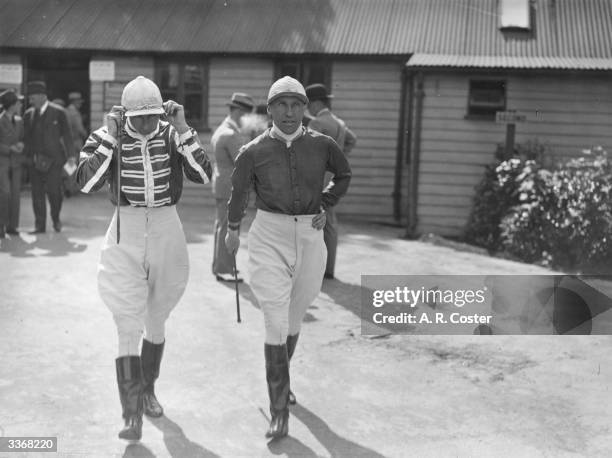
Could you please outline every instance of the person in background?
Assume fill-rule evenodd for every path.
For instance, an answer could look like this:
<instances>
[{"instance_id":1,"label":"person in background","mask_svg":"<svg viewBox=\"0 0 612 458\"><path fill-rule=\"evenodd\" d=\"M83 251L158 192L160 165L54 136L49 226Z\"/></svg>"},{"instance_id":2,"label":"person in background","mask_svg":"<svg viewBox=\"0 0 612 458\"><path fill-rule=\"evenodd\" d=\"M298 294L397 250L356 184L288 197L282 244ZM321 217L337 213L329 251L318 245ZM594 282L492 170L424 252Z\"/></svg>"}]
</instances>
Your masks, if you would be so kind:
<instances>
[{"instance_id":1,"label":"person in background","mask_svg":"<svg viewBox=\"0 0 612 458\"><path fill-rule=\"evenodd\" d=\"M257 137L271 126L272 122L267 112L267 104L258 104L252 113L246 114L241 118L241 131L248 137L249 141Z\"/></svg>"},{"instance_id":2,"label":"person in background","mask_svg":"<svg viewBox=\"0 0 612 458\"><path fill-rule=\"evenodd\" d=\"M88 135L88 133L84 126L81 111L80 111L83 104L82 96L80 92L70 92L68 96L69 104L66 108L66 112L73 136L71 146L76 156L78 156L83 145ZM78 194L78 191L74 174L68 173L71 171L65 171L64 176L64 194L68 197Z\"/></svg>"},{"instance_id":3,"label":"person in background","mask_svg":"<svg viewBox=\"0 0 612 458\"><path fill-rule=\"evenodd\" d=\"M63 227L60 218L63 199L62 184L62 171L66 162L76 166L76 157L74 151L69 147L72 143L72 134L65 110L61 107L48 101L46 84L42 81L34 81L28 83L27 87L29 100L32 106L24 114L25 132L25 152L31 166L30 173L32 189L32 201L35 220L35 227L31 234L38 234L46 232L46 224L47 208L45 196L49 199L51 217L54 230L59 233Z\"/></svg>"},{"instance_id":4,"label":"person in background","mask_svg":"<svg viewBox=\"0 0 612 458\"><path fill-rule=\"evenodd\" d=\"M80 92L70 92L68 96L69 104L66 108L68 119L72 130L73 138L72 146L76 154L79 154L84 143L88 136L88 133L84 126L81 111L80 111L83 104L82 96Z\"/></svg>"},{"instance_id":5,"label":"person in background","mask_svg":"<svg viewBox=\"0 0 612 458\"><path fill-rule=\"evenodd\" d=\"M189 275L189 259L184 231L176 209L183 188L183 173L190 181L207 184L212 174L212 166L199 142L197 133L187 125L183 106L173 101L163 103L160 91L154 82L139 75L124 87L121 100L122 107L115 107L107 117L107 124L91 134L84 145L76 175L77 182L85 193L97 190L108 183L111 202L117 206L106 235L98 268L98 289L102 299L113 315L118 335L118 356L115 361L117 381L125 424L118 437L137 441L142 436L142 414L159 418L164 411L154 394L154 383L158 377L165 344L165 324L171 312L178 303L186 287ZM117 181L118 167L121 171L119 191Z\"/></svg>"},{"instance_id":6,"label":"person in background","mask_svg":"<svg viewBox=\"0 0 612 458\"><path fill-rule=\"evenodd\" d=\"M226 244L230 253L235 254L240 244L239 231L249 189L253 187L256 197L257 212L248 235L250 286L264 314L265 332L264 353L271 419L266 437L279 438L288 435L289 404L297 402L290 388L289 362L295 351L302 322L307 309L319 293L322 283L326 257L322 231L325 223L325 214L347 191L351 177L351 171L345 156L337 145L331 138L303 127L302 120L308 99L301 83L293 78L286 76L273 83L267 96L268 110L274 125L240 150L231 179L232 190L228 208L228 229ZM327 170L335 175L328 188L324 188L324 177Z\"/></svg>"},{"instance_id":7,"label":"person in background","mask_svg":"<svg viewBox=\"0 0 612 458\"><path fill-rule=\"evenodd\" d=\"M0 93L0 104L2 108L0 115L0 239L5 238L5 234L14 235L18 234L20 203L20 197L22 164L24 157L24 129L23 120L20 116L24 96L18 95L12 90L7 90Z\"/></svg>"},{"instance_id":8,"label":"person in background","mask_svg":"<svg viewBox=\"0 0 612 458\"><path fill-rule=\"evenodd\" d=\"M322 84L314 84L306 87L306 93L309 100L308 109L312 116L307 128L320 132L333 138L340 147L347 157L356 143L356 136L346 125L344 121L331 112L331 100L334 96L328 93L327 88ZM333 279L335 275L335 267L338 239L338 223L335 211L332 207L327 213L327 218L324 230L324 238L327 251L327 260L324 278ZM327 175L326 179L326 183L330 181L331 175Z\"/></svg>"},{"instance_id":9,"label":"person in background","mask_svg":"<svg viewBox=\"0 0 612 458\"><path fill-rule=\"evenodd\" d=\"M65 109L66 108L66 104L64 100L60 98L56 98L52 100L51 101L51 102Z\"/></svg>"},{"instance_id":10,"label":"person in background","mask_svg":"<svg viewBox=\"0 0 612 458\"><path fill-rule=\"evenodd\" d=\"M224 281L231 282L237 280L233 277L233 268L234 262L233 257L227 250L225 243L225 238L227 231L227 205L231 192L231 181L230 177L234 167L234 162L240 148L251 139L241 133L241 119L252 111L255 104L251 96L244 93L234 93L227 105L229 109L229 114L221 123L212 136L211 143L215 158L215 164L212 183L212 191L216 201L216 216L214 228L214 247L212 271L218 281ZM236 279L242 281L241 277Z\"/></svg>"}]
</instances>

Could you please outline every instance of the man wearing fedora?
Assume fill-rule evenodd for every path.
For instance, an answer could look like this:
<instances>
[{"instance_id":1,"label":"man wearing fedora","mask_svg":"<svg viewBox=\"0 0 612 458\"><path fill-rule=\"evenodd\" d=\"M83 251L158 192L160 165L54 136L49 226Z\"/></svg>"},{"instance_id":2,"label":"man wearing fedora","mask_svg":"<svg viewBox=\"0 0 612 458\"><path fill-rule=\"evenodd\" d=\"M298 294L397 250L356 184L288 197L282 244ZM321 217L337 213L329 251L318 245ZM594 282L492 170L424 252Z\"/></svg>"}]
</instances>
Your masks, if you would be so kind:
<instances>
[{"instance_id":1,"label":"man wearing fedora","mask_svg":"<svg viewBox=\"0 0 612 458\"><path fill-rule=\"evenodd\" d=\"M72 148L72 135L65 110L61 107L48 101L46 85L43 81L32 81L27 84L29 101L32 106L24 114L25 130L25 151L31 165L30 173L32 189L32 201L35 218L35 227L32 233L45 233L46 227L47 208L45 195L49 200L51 216L54 230L60 233L62 226L60 215L63 200L62 185L62 172L64 164L68 161L76 166L76 155Z\"/></svg>"},{"instance_id":2,"label":"man wearing fedora","mask_svg":"<svg viewBox=\"0 0 612 458\"><path fill-rule=\"evenodd\" d=\"M338 146L330 137L303 128L302 121L308 99L301 83L288 75L273 83L268 93L267 104L273 123L271 127L240 150L231 179L232 185L231 197L228 206L228 232L225 244L233 255L240 246L239 229L251 185L256 195L257 212L248 234L250 286L264 314L265 334L264 353L271 419L266 437L279 438L288 435L289 404L297 402L290 388L289 363L295 350L302 322L307 309L320 291L326 259L322 230L325 223L325 214L347 191L351 176L349 164ZM324 178L326 170L335 174L332 183L325 189Z\"/></svg>"},{"instance_id":3,"label":"man wearing fedora","mask_svg":"<svg viewBox=\"0 0 612 458\"><path fill-rule=\"evenodd\" d=\"M227 205L231 192L231 175L236 157L240 148L250 140L240 131L241 120L245 114L251 113L255 105L254 101L250 95L243 93L234 93L227 104L229 108L229 114L221 123L214 133L211 139L211 145L214 151L215 161L212 184L212 191L216 201L216 216L214 230L214 250L212 270L218 281L235 281L233 274L233 257L228 251L225 245L225 238L227 231ZM239 277L237 281L243 281Z\"/></svg>"},{"instance_id":4,"label":"man wearing fedora","mask_svg":"<svg viewBox=\"0 0 612 458\"><path fill-rule=\"evenodd\" d=\"M333 95L328 93L326 86L322 84L314 84L306 87L305 91L309 101L308 106L308 110L312 116L307 128L320 132L333 138L340 147L344 154L348 156L356 143L356 136L346 125L344 121L331 112L330 106ZM324 239L327 250L327 259L324 277L328 279L333 279L335 274L335 266L338 238L338 223L335 211L332 207L327 213L327 218L324 230ZM330 181L331 175L326 175L326 184Z\"/></svg>"},{"instance_id":5,"label":"man wearing fedora","mask_svg":"<svg viewBox=\"0 0 612 458\"><path fill-rule=\"evenodd\" d=\"M5 234L16 235L19 220L21 177L24 145L23 141L24 135L23 121L20 116L23 96L17 94L11 89L0 93L0 104L3 110L0 114L0 239L5 238Z\"/></svg>"}]
</instances>

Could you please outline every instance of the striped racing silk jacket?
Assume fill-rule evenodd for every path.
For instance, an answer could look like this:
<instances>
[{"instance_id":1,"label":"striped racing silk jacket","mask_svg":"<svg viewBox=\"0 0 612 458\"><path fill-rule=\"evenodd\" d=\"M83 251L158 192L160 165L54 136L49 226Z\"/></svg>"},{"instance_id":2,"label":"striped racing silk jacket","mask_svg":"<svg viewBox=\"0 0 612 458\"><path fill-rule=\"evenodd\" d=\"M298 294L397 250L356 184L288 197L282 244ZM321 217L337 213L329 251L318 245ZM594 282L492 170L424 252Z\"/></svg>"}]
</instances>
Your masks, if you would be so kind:
<instances>
[{"instance_id":1,"label":"striped racing silk jacket","mask_svg":"<svg viewBox=\"0 0 612 458\"><path fill-rule=\"evenodd\" d=\"M180 198L183 185L183 172L188 179L197 183L208 183L212 174L212 165L197 138L197 133L192 129L180 135L168 122L160 120L156 129L145 137L140 134L130 125L129 118L122 131L121 144L121 193L118 204L146 207L157 207L176 204ZM87 193L99 190L105 183L109 184L110 198L113 204L117 203L116 175L117 140L108 134L107 128L103 126L91 134L82 149L76 179L83 193Z\"/></svg>"}]
</instances>

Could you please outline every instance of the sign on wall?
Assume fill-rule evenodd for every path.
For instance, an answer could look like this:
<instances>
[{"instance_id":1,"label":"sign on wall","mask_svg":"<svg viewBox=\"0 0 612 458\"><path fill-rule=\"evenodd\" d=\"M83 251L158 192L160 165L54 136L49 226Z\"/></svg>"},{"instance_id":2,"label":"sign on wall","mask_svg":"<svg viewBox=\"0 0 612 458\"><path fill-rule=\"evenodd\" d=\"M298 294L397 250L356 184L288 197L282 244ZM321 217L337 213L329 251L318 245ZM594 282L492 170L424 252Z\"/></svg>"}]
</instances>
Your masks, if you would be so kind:
<instances>
[{"instance_id":1,"label":"sign on wall","mask_svg":"<svg viewBox=\"0 0 612 458\"><path fill-rule=\"evenodd\" d=\"M108 81L104 83L103 106L105 113L109 112L113 106L117 105L121 105L121 98L124 86L127 84L127 81L113 82Z\"/></svg>"},{"instance_id":2,"label":"sign on wall","mask_svg":"<svg viewBox=\"0 0 612 458\"><path fill-rule=\"evenodd\" d=\"M496 112L496 123L508 124L521 123L527 121L526 115L518 113L512 109L507 111L500 111Z\"/></svg>"},{"instance_id":3,"label":"sign on wall","mask_svg":"<svg viewBox=\"0 0 612 458\"><path fill-rule=\"evenodd\" d=\"M115 61L110 61L92 60L89 64L89 73L90 81L114 81L115 77Z\"/></svg>"},{"instance_id":4,"label":"sign on wall","mask_svg":"<svg viewBox=\"0 0 612 458\"><path fill-rule=\"evenodd\" d=\"M0 83L6 84L21 85L23 77L23 70L21 64L0 64Z\"/></svg>"}]
</instances>

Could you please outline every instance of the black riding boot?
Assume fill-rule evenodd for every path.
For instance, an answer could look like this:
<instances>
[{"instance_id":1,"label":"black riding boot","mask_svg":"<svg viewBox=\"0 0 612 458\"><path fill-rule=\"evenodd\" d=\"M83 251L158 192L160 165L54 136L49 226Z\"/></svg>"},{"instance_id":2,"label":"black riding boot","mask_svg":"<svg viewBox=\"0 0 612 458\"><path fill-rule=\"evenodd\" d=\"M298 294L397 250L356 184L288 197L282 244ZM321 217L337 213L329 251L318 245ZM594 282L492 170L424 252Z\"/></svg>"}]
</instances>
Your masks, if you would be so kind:
<instances>
[{"instance_id":1,"label":"black riding boot","mask_svg":"<svg viewBox=\"0 0 612 458\"><path fill-rule=\"evenodd\" d=\"M116 372L120 398L125 422L125 426L119 433L119 438L130 440L139 440L142 435L142 384L141 361L139 356L124 356L116 359Z\"/></svg>"},{"instance_id":2,"label":"black riding boot","mask_svg":"<svg viewBox=\"0 0 612 458\"><path fill-rule=\"evenodd\" d=\"M289 369L287 347L286 345L273 345L265 344L266 375L270 405L271 420L269 429L266 434L266 437L279 438L288 435L288 420L289 414L288 405L289 383Z\"/></svg>"},{"instance_id":3,"label":"black riding boot","mask_svg":"<svg viewBox=\"0 0 612 458\"><path fill-rule=\"evenodd\" d=\"M295 350L297 342L299 337L299 333L294 335L288 335L286 340L287 346L288 358L289 362L290 362ZM296 398L294 394L290 388L289 393L289 405L295 405L297 402Z\"/></svg>"},{"instance_id":4,"label":"black riding boot","mask_svg":"<svg viewBox=\"0 0 612 458\"><path fill-rule=\"evenodd\" d=\"M154 344L143 338L141 354L141 358L143 378L143 400L144 412L147 416L154 417L161 417L163 414L163 409L156 398L154 391L154 384L159 375L160 365L163 354L164 346L165 342L160 344Z\"/></svg>"}]
</instances>

